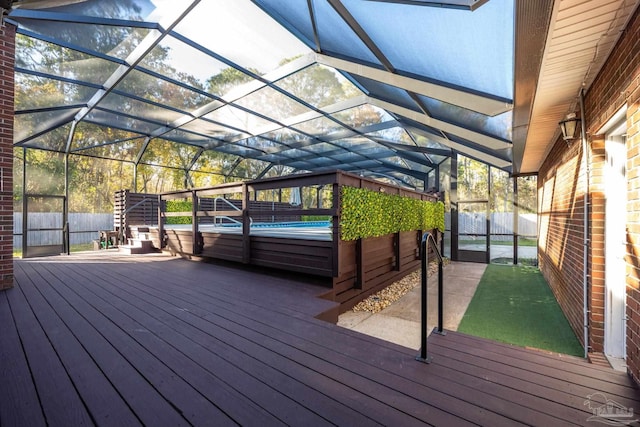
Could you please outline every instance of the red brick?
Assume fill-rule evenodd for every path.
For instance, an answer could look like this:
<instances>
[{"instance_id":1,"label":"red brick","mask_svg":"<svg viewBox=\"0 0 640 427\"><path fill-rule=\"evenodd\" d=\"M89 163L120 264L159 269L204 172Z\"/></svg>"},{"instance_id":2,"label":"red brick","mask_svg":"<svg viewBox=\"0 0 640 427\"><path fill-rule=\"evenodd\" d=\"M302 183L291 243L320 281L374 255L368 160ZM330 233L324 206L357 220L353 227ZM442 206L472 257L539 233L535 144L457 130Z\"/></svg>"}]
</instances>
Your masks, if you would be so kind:
<instances>
[{"instance_id":1,"label":"red brick","mask_svg":"<svg viewBox=\"0 0 640 427\"><path fill-rule=\"evenodd\" d=\"M0 168L2 173L4 185L11 188L13 181L13 149L14 77L13 72L15 61L15 27L7 22L0 30L0 67L2 77L0 83ZM11 192L0 193L0 290L6 289L13 286L13 238L12 233L13 209Z\"/></svg>"}]
</instances>

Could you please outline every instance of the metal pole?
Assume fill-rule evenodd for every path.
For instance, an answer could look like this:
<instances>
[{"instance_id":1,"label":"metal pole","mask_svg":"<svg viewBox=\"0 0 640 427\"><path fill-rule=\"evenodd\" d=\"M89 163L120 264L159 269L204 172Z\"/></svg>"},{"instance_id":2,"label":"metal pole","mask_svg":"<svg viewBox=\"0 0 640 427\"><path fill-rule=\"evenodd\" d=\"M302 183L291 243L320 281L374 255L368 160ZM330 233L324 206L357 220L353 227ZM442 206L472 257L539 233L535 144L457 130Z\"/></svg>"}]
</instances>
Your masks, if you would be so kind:
<instances>
[{"instance_id":1,"label":"metal pole","mask_svg":"<svg viewBox=\"0 0 640 427\"><path fill-rule=\"evenodd\" d=\"M428 256L427 251L427 240L430 235L429 233L425 233L422 238L420 247L421 257L421 342L420 353L416 358L416 360L426 363L431 363L431 357L427 355L427 264L428 266L427 260Z\"/></svg>"},{"instance_id":2,"label":"metal pole","mask_svg":"<svg viewBox=\"0 0 640 427\"><path fill-rule=\"evenodd\" d=\"M67 255L70 255L70 232L69 223L68 221L64 224L63 233L63 237L64 241L65 251Z\"/></svg>"},{"instance_id":3,"label":"metal pole","mask_svg":"<svg viewBox=\"0 0 640 427\"><path fill-rule=\"evenodd\" d=\"M197 193L194 189L191 193L192 205L192 214L191 212L192 220L192 236L193 240L192 245L192 253L195 255L201 253L200 246L198 217L199 207L199 201Z\"/></svg>"},{"instance_id":4,"label":"metal pole","mask_svg":"<svg viewBox=\"0 0 640 427\"><path fill-rule=\"evenodd\" d=\"M441 256L438 265L438 326L435 332L442 335L446 335L446 333L443 329L443 264ZM437 245L434 244L434 249L437 250Z\"/></svg>"},{"instance_id":5,"label":"metal pole","mask_svg":"<svg viewBox=\"0 0 640 427\"><path fill-rule=\"evenodd\" d=\"M513 240L512 238L513 246L513 261L514 265L518 265L518 255L519 233L519 202L518 185L518 181L517 177L513 177L513 186L514 190L513 194L514 200L513 204L514 208L513 221L514 221L513 234Z\"/></svg>"},{"instance_id":6,"label":"metal pole","mask_svg":"<svg viewBox=\"0 0 640 427\"><path fill-rule=\"evenodd\" d=\"M579 101L581 124L581 145L585 171L585 185L583 215L583 330L584 352L584 358L588 358L589 348L589 303L588 299L589 291L589 269L588 260L590 241L589 235L590 175L589 150L586 131L586 120L584 104L584 89L581 89L579 95Z\"/></svg>"},{"instance_id":7,"label":"metal pole","mask_svg":"<svg viewBox=\"0 0 640 427\"><path fill-rule=\"evenodd\" d=\"M457 183L458 165L457 154L455 154L451 157L450 176L450 215L451 251L450 256L453 261L459 260L459 229L458 206Z\"/></svg>"},{"instance_id":8,"label":"metal pole","mask_svg":"<svg viewBox=\"0 0 640 427\"><path fill-rule=\"evenodd\" d=\"M137 181L138 181L137 177L137 173L138 165L136 161L134 164L133 162L133 191L134 193L137 192Z\"/></svg>"},{"instance_id":9,"label":"metal pole","mask_svg":"<svg viewBox=\"0 0 640 427\"><path fill-rule=\"evenodd\" d=\"M428 307L427 302L427 289L428 259L427 244L431 243L438 262L438 326L433 331L441 335L447 335L443 330L443 259L438 247L436 240L429 231L423 234L420 246L421 258L421 345L420 354L416 356L416 360L426 363L430 363L432 359L427 353L427 311Z\"/></svg>"},{"instance_id":10,"label":"metal pole","mask_svg":"<svg viewBox=\"0 0 640 427\"><path fill-rule=\"evenodd\" d=\"M158 231L159 247L161 250L165 247L164 226L164 218L163 214L164 208L162 195L158 195L157 204L157 213Z\"/></svg>"},{"instance_id":11,"label":"metal pole","mask_svg":"<svg viewBox=\"0 0 640 427\"><path fill-rule=\"evenodd\" d=\"M23 217L22 232L22 257L24 258L28 257L27 249L28 241L27 231L28 227L27 225L28 219L28 208L27 185L27 151L26 147L23 147L23 178L22 182L23 188L22 187L23 195L23 212L22 219Z\"/></svg>"},{"instance_id":12,"label":"metal pole","mask_svg":"<svg viewBox=\"0 0 640 427\"><path fill-rule=\"evenodd\" d=\"M70 180L69 175L69 161L71 145L72 145L76 128L78 122L74 120L72 123L67 140L65 151L64 164L65 175L64 178L64 187L63 210L63 246L66 246L67 255L70 255L69 213Z\"/></svg>"},{"instance_id":13,"label":"metal pole","mask_svg":"<svg viewBox=\"0 0 640 427\"><path fill-rule=\"evenodd\" d=\"M491 237L491 213L492 189L491 168L487 165L487 178L488 198L485 215L486 215L485 227L486 239L486 259L485 257L486 264L491 264L491 243L490 245Z\"/></svg>"}]
</instances>

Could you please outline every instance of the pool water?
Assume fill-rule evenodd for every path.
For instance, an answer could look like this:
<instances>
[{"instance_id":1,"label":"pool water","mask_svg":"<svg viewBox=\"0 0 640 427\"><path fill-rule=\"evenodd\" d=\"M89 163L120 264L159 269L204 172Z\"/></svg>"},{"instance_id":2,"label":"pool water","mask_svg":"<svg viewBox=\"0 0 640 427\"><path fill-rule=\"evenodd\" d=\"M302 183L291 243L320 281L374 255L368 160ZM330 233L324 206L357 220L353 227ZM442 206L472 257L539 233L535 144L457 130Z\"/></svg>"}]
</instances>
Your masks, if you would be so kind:
<instances>
[{"instance_id":1,"label":"pool water","mask_svg":"<svg viewBox=\"0 0 640 427\"><path fill-rule=\"evenodd\" d=\"M262 223L252 223L250 228L308 228L331 227L331 221L292 221L290 222L284 222ZM225 226L231 226L238 227L242 225L238 224L230 224Z\"/></svg>"},{"instance_id":2,"label":"pool water","mask_svg":"<svg viewBox=\"0 0 640 427\"><path fill-rule=\"evenodd\" d=\"M323 240L332 241L332 232L331 221L292 221L288 222L262 223L253 223L250 228L250 234L253 236L278 237L298 239ZM225 224L200 224L198 229L202 232L208 232L228 234L242 234L242 224L238 223L227 223ZM181 224L179 225L166 225L164 229L178 229L189 230L192 226L189 224Z\"/></svg>"},{"instance_id":3,"label":"pool water","mask_svg":"<svg viewBox=\"0 0 640 427\"><path fill-rule=\"evenodd\" d=\"M331 221L293 221L289 222L260 222L251 224L251 228L306 228L331 227Z\"/></svg>"}]
</instances>

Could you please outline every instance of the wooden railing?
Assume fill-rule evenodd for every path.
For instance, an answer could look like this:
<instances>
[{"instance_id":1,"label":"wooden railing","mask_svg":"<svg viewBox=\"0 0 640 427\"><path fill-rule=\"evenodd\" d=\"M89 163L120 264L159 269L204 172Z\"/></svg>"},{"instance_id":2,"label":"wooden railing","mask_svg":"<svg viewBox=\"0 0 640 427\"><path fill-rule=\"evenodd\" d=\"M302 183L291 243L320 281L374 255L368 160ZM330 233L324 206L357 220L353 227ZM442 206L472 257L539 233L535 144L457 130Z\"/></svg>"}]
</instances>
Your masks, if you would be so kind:
<instances>
[{"instance_id":1,"label":"wooden railing","mask_svg":"<svg viewBox=\"0 0 640 427\"><path fill-rule=\"evenodd\" d=\"M341 186L347 186L430 201L437 199L432 195L399 187L356 175L339 171L333 171L242 182L226 183L213 187L169 192L160 195L158 211L158 246L185 257L197 256L278 268L332 278L332 293L327 297L343 304L341 309L348 309L364 296L369 295L420 266L419 244L422 234L420 230L397 232L389 235L341 241ZM324 237L320 239L306 238L304 233L291 232L285 236L268 236L268 231L251 232L250 222L283 222L315 219L319 217L330 219L331 225ZM242 224L234 230L230 220L224 226L211 227L215 217L230 217ZM189 201L180 212L167 212L167 203L171 200ZM300 188L302 203L287 203L292 188ZM176 217L186 217L186 226L169 228L166 221ZM230 205L214 202L218 198L224 198Z\"/></svg>"}]
</instances>

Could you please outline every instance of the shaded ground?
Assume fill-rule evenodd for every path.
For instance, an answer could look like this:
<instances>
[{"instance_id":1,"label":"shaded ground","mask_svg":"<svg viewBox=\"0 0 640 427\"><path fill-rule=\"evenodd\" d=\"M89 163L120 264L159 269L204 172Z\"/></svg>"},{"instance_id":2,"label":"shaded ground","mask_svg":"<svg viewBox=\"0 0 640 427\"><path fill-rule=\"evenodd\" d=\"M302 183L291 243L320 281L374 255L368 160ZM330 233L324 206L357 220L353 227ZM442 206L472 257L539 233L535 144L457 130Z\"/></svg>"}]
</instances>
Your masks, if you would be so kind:
<instances>
[{"instance_id":1,"label":"shaded ground","mask_svg":"<svg viewBox=\"0 0 640 427\"><path fill-rule=\"evenodd\" d=\"M374 314L370 312L362 311L357 312L349 311L340 315L337 325L414 349L418 349L420 345L420 319L421 307L420 296L421 290L420 286L416 286L396 302L379 312ZM456 262L452 262L444 268L444 328L448 330L456 330L475 292L477 286L486 268L486 264ZM430 332L437 325L437 275L432 275L428 281L428 316L427 328ZM416 278L419 282L419 274Z\"/></svg>"},{"instance_id":2,"label":"shaded ground","mask_svg":"<svg viewBox=\"0 0 640 427\"><path fill-rule=\"evenodd\" d=\"M444 328L525 347L530 347L579 356L583 356L583 350L538 268L506 265L488 265L473 263L452 262L444 268ZM340 315L337 325L417 350L420 346L420 288L419 284L398 300L375 314L368 311L349 311ZM428 281L428 317L427 330L431 331L437 324L437 275L432 275ZM415 274L413 279L419 283L420 275Z\"/></svg>"}]
</instances>

